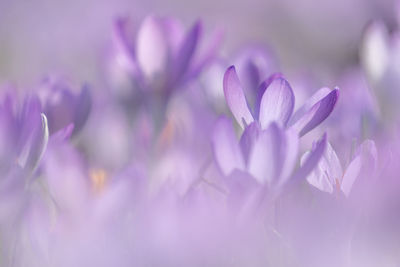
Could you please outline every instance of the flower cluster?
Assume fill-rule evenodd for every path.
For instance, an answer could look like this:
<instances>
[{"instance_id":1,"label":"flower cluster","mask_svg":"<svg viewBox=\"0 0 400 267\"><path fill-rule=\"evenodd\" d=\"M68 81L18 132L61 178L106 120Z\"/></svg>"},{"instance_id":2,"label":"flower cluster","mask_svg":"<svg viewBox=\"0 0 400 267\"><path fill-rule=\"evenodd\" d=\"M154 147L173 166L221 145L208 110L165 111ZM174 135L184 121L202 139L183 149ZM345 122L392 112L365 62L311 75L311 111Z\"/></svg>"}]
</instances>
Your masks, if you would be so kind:
<instances>
[{"instance_id":1,"label":"flower cluster","mask_svg":"<svg viewBox=\"0 0 400 267\"><path fill-rule=\"evenodd\" d=\"M85 84L80 86L63 77L48 77L28 92L9 86L2 91L0 112L0 266L395 266L399 265L400 217L397 213L400 202L398 174L400 150L398 135L398 41L386 32L382 24L374 23L366 30L361 51L361 64L347 69L337 79L340 87L316 89L303 79L290 81L279 69L276 57L271 51L260 46L248 46L227 58L219 54L223 34L217 31L208 35L200 20L187 29L175 18L148 16L136 30L127 18L115 20L111 38L112 44L104 62L104 74L96 88Z\"/></svg>"}]
</instances>

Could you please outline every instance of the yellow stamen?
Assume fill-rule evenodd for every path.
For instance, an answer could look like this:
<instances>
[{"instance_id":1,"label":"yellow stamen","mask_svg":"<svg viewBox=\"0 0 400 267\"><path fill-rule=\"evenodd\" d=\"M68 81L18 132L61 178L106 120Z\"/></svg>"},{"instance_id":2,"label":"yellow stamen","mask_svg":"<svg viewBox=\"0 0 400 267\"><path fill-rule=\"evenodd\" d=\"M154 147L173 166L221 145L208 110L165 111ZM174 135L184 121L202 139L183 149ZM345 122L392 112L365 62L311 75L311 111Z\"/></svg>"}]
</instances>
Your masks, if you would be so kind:
<instances>
[{"instance_id":1,"label":"yellow stamen","mask_svg":"<svg viewBox=\"0 0 400 267\"><path fill-rule=\"evenodd\" d=\"M105 170L101 169L91 169L89 175L92 183L93 189L96 193L99 193L103 191L107 181L107 174Z\"/></svg>"}]
</instances>

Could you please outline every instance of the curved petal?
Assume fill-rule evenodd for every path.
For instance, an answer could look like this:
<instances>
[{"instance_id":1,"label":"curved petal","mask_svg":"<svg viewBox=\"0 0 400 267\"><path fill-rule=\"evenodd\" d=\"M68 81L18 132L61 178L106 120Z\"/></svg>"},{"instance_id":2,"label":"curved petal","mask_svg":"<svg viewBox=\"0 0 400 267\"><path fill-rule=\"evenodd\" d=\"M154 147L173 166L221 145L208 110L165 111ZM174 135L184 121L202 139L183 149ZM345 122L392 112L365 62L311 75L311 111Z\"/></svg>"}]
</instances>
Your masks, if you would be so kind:
<instances>
[{"instance_id":1,"label":"curved petal","mask_svg":"<svg viewBox=\"0 0 400 267\"><path fill-rule=\"evenodd\" d=\"M169 51L168 50L168 44L164 34L162 26L156 18L150 16L145 19L142 24L139 30L137 35L136 54L137 60L142 72L144 73L146 77L151 78L157 73L164 72L167 64Z\"/></svg>"},{"instance_id":2,"label":"curved petal","mask_svg":"<svg viewBox=\"0 0 400 267\"><path fill-rule=\"evenodd\" d=\"M49 133L47 119L45 115L42 112L40 115L40 124L35 126L31 129L32 133L29 137L22 150L18 159L18 162L21 167L32 172L35 170L44 153L46 149L49 137Z\"/></svg>"},{"instance_id":3,"label":"curved petal","mask_svg":"<svg viewBox=\"0 0 400 267\"><path fill-rule=\"evenodd\" d=\"M226 101L233 115L239 124L244 128L248 125L254 121L254 119L248 107L247 101L244 94L243 90L238 77L234 66L230 66L225 73L223 83L223 87Z\"/></svg>"},{"instance_id":4,"label":"curved petal","mask_svg":"<svg viewBox=\"0 0 400 267\"><path fill-rule=\"evenodd\" d=\"M323 87L313 94L293 115L290 120L289 125L291 125L295 122L296 122L312 107L318 102L328 95L332 90L326 87Z\"/></svg>"},{"instance_id":5,"label":"curved petal","mask_svg":"<svg viewBox=\"0 0 400 267\"><path fill-rule=\"evenodd\" d=\"M134 52L134 48L132 46L128 41L126 34L127 19L123 18L120 18L115 20L113 27L113 39L115 46L119 63L126 67L128 71L134 75L138 75L138 68Z\"/></svg>"},{"instance_id":6,"label":"curved petal","mask_svg":"<svg viewBox=\"0 0 400 267\"><path fill-rule=\"evenodd\" d=\"M378 21L375 21L368 26L364 35L364 39L362 43L361 52L361 57L362 63L368 75L374 82L378 81L382 78L385 73L390 62L389 32L388 31L383 23Z\"/></svg>"},{"instance_id":7,"label":"curved petal","mask_svg":"<svg viewBox=\"0 0 400 267\"><path fill-rule=\"evenodd\" d=\"M214 156L221 170L225 175L229 175L232 171L236 169L240 170L244 170L244 162L243 157L230 120L222 116L217 122L213 134L212 141Z\"/></svg>"},{"instance_id":8,"label":"curved petal","mask_svg":"<svg viewBox=\"0 0 400 267\"><path fill-rule=\"evenodd\" d=\"M335 89L329 93L329 94L319 101L313 106L297 121L291 126L295 131L299 132L299 135L302 136L309 132L325 120L330 114L333 110L335 106L339 96L339 89Z\"/></svg>"},{"instance_id":9,"label":"curved petal","mask_svg":"<svg viewBox=\"0 0 400 267\"><path fill-rule=\"evenodd\" d=\"M274 73L271 75L265 80L260 84L257 90L256 100L255 105L255 117L258 118L259 118L259 114L261 101L264 94L266 90L275 79L279 78L283 78L283 76L281 73L277 72L278 73Z\"/></svg>"},{"instance_id":10,"label":"curved petal","mask_svg":"<svg viewBox=\"0 0 400 267\"><path fill-rule=\"evenodd\" d=\"M259 124L255 121L246 127L241 137L239 142L241 150L245 161L247 165L248 161L249 154L251 150L261 131Z\"/></svg>"},{"instance_id":11,"label":"curved petal","mask_svg":"<svg viewBox=\"0 0 400 267\"><path fill-rule=\"evenodd\" d=\"M283 132L276 123L272 123L268 128L260 133L258 139L254 143L249 155L248 168L249 173L253 175L256 180L263 184L268 184L270 185L280 178L279 176L283 163L281 147L285 137Z\"/></svg>"},{"instance_id":12,"label":"curved petal","mask_svg":"<svg viewBox=\"0 0 400 267\"><path fill-rule=\"evenodd\" d=\"M377 152L376 147L374 141L370 140L365 140L359 147L354 158L349 165L346 170L341 184L341 188L345 195L349 196L353 186L356 181L358 177L371 176L375 173L377 166ZM362 183L367 181L359 181ZM362 175L367 174L369 175Z\"/></svg>"},{"instance_id":13,"label":"curved petal","mask_svg":"<svg viewBox=\"0 0 400 267\"><path fill-rule=\"evenodd\" d=\"M282 149L282 156L283 164L282 169L280 174L279 185L283 185L288 179L292 173L294 168L296 165L298 157L299 142L299 138L297 133L289 129L285 131L285 137L284 142L281 149Z\"/></svg>"},{"instance_id":14,"label":"curved petal","mask_svg":"<svg viewBox=\"0 0 400 267\"><path fill-rule=\"evenodd\" d=\"M301 181L309 175L316 167L321 159L326 149L327 145L327 134L325 133L320 140L314 142L313 146L311 150L306 157L303 158L302 163L300 167L296 172L291 180L290 186L292 186Z\"/></svg>"},{"instance_id":15,"label":"curved petal","mask_svg":"<svg viewBox=\"0 0 400 267\"><path fill-rule=\"evenodd\" d=\"M328 141L326 149L316 168L308 175L307 180L310 184L322 191L330 193L333 193L337 182L341 180L343 173L342 167L336 153ZM302 159L302 164L306 158L305 154Z\"/></svg>"},{"instance_id":16,"label":"curved petal","mask_svg":"<svg viewBox=\"0 0 400 267\"><path fill-rule=\"evenodd\" d=\"M74 119L74 127L73 134L75 134L80 131L85 124L89 116L91 110L92 104L92 99L90 91L88 87L84 86L77 100L76 109Z\"/></svg>"},{"instance_id":17,"label":"curved petal","mask_svg":"<svg viewBox=\"0 0 400 267\"><path fill-rule=\"evenodd\" d=\"M360 173L362 163L361 156L356 156L351 162L347 168L343 177L343 179L341 185L341 189L346 196L349 196L351 189L353 185Z\"/></svg>"},{"instance_id":18,"label":"curved petal","mask_svg":"<svg viewBox=\"0 0 400 267\"><path fill-rule=\"evenodd\" d=\"M295 101L293 92L288 82L283 78L279 77L274 79L265 91L262 97L260 105L259 118L260 123L262 128L265 129L272 122L277 122L281 127L285 127L289 119L293 112L294 106Z\"/></svg>"},{"instance_id":19,"label":"curved petal","mask_svg":"<svg viewBox=\"0 0 400 267\"><path fill-rule=\"evenodd\" d=\"M182 77L188 69L194 54L197 47L201 32L202 28L202 23L199 21L194 24L194 25L189 31L184 38L180 47L172 69L173 74L172 77L172 83L178 82Z\"/></svg>"}]
</instances>

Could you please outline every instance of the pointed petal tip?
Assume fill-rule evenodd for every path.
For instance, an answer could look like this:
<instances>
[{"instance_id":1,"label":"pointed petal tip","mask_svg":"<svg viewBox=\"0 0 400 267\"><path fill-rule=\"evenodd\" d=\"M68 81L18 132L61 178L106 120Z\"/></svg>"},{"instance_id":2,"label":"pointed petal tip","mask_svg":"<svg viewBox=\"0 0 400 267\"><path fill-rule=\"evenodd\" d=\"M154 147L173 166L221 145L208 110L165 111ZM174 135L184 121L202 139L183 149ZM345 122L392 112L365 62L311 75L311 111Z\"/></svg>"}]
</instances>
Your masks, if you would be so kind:
<instances>
[{"instance_id":1,"label":"pointed petal tip","mask_svg":"<svg viewBox=\"0 0 400 267\"><path fill-rule=\"evenodd\" d=\"M243 129L247 125L254 121L253 115L251 113L248 107L247 101L241 84L239 78L237 74L234 66L230 66L226 71L224 75L223 82L223 89L226 102L229 108L237 121Z\"/></svg>"},{"instance_id":2,"label":"pointed petal tip","mask_svg":"<svg viewBox=\"0 0 400 267\"><path fill-rule=\"evenodd\" d=\"M265 90L261 98L259 110L259 118L262 128L267 127L272 121L276 121L282 126L286 126L293 112L295 100L294 94L292 89L290 85L286 79L279 75L279 76L273 78L271 82Z\"/></svg>"}]
</instances>

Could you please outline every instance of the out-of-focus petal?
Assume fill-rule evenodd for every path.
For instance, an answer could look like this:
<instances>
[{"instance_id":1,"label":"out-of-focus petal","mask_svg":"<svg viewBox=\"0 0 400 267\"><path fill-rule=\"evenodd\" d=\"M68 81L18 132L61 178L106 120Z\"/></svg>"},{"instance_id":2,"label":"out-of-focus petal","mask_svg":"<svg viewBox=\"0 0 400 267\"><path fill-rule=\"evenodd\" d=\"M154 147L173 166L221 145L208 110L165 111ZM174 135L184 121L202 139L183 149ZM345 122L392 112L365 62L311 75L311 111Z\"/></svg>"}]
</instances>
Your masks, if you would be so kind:
<instances>
[{"instance_id":1,"label":"out-of-focus petal","mask_svg":"<svg viewBox=\"0 0 400 267\"><path fill-rule=\"evenodd\" d=\"M172 68L173 73L172 76L172 83L178 82L178 81L184 74L188 69L192 59L197 46L199 38L201 33L202 25L199 20L188 32L183 40L178 52L177 57Z\"/></svg>"},{"instance_id":2,"label":"out-of-focus petal","mask_svg":"<svg viewBox=\"0 0 400 267\"><path fill-rule=\"evenodd\" d=\"M257 89L257 93L255 102L254 113L256 118L259 118L259 114L261 102L263 96L266 90L274 80L279 78L283 78L283 75L280 73L274 73L271 75L259 85Z\"/></svg>"},{"instance_id":3,"label":"out-of-focus petal","mask_svg":"<svg viewBox=\"0 0 400 267\"><path fill-rule=\"evenodd\" d=\"M307 181L312 185L324 192L333 193L336 183L340 181L343 175L342 167L336 153L328 141L325 152L319 162L317 166L310 174L307 178ZM305 155L303 155L302 162L308 157Z\"/></svg>"},{"instance_id":4,"label":"out-of-focus petal","mask_svg":"<svg viewBox=\"0 0 400 267\"><path fill-rule=\"evenodd\" d=\"M353 187L358 177L370 176L373 177L377 167L377 152L376 147L374 141L370 140L365 140L358 148L353 159L350 163L346 170L341 183L341 188L345 195L349 196ZM365 184L366 181L360 181L361 185Z\"/></svg>"},{"instance_id":5,"label":"out-of-focus petal","mask_svg":"<svg viewBox=\"0 0 400 267\"><path fill-rule=\"evenodd\" d=\"M232 113L239 124L244 128L248 125L254 121L253 117L249 109L246 98L245 96L234 66L230 66L225 73L223 83L223 87L226 101Z\"/></svg>"},{"instance_id":6,"label":"out-of-focus petal","mask_svg":"<svg viewBox=\"0 0 400 267\"><path fill-rule=\"evenodd\" d=\"M234 169L244 170L244 160L237 140L236 139L233 127L229 119L222 117L217 121L214 131L212 142L214 154L216 160L221 170L225 175L229 175Z\"/></svg>"},{"instance_id":7,"label":"out-of-focus petal","mask_svg":"<svg viewBox=\"0 0 400 267\"><path fill-rule=\"evenodd\" d=\"M288 186L292 186L297 183L304 179L316 168L324 153L326 149L327 145L327 137L326 133L325 133L320 140L319 140L314 143L312 148L307 157L303 159L302 165L300 167L293 176L291 180L291 184Z\"/></svg>"},{"instance_id":8,"label":"out-of-focus petal","mask_svg":"<svg viewBox=\"0 0 400 267\"><path fill-rule=\"evenodd\" d=\"M363 65L367 72L370 77L375 82L382 78L388 66L390 59L389 43L389 39L388 32L384 25L380 22L372 22L368 27L365 33L363 44L361 50L361 57Z\"/></svg>"},{"instance_id":9,"label":"out-of-focus petal","mask_svg":"<svg viewBox=\"0 0 400 267\"><path fill-rule=\"evenodd\" d=\"M300 118L291 126L295 131L299 132L299 135L302 136L309 132L325 120L330 114L333 110L335 106L339 96L339 89L335 89L329 93L329 94L319 101L313 106Z\"/></svg>"},{"instance_id":10,"label":"out-of-focus petal","mask_svg":"<svg viewBox=\"0 0 400 267\"><path fill-rule=\"evenodd\" d=\"M253 147L250 152L249 156L248 165L248 169L249 173L253 175L261 184L272 184L275 180L279 179L279 175L283 164L283 157L281 149L282 143L285 137L283 132L276 123L272 123L268 128L260 133L258 139L254 143Z\"/></svg>"},{"instance_id":11,"label":"out-of-focus petal","mask_svg":"<svg viewBox=\"0 0 400 267\"><path fill-rule=\"evenodd\" d=\"M84 86L82 89L80 94L77 100L76 106L75 117L73 122L74 124L74 133L75 133L82 129L88 118L92 107L92 99L90 91L88 87Z\"/></svg>"},{"instance_id":12,"label":"out-of-focus petal","mask_svg":"<svg viewBox=\"0 0 400 267\"><path fill-rule=\"evenodd\" d=\"M223 40L224 34L225 33L221 30L216 30L212 35L210 43L208 44L206 48L201 49L201 51L195 55L195 59L194 57L193 62L191 65L190 72L186 74L186 79L190 79L196 77L201 71L205 69L205 67L212 65L216 59L219 49L221 46Z\"/></svg>"},{"instance_id":13,"label":"out-of-focus petal","mask_svg":"<svg viewBox=\"0 0 400 267\"><path fill-rule=\"evenodd\" d=\"M137 60L142 72L149 78L153 78L155 74L159 73L165 70L167 65L168 55L168 44L162 28L162 26L156 18L150 16L145 19L142 24L139 30L137 37L137 43L136 52Z\"/></svg>"},{"instance_id":14,"label":"out-of-focus petal","mask_svg":"<svg viewBox=\"0 0 400 267\"><path fill-rule=\"evenodd\" d=\"M283 185L285 183L292 173L294 168L296 165L298 159L299 139L298 134L295 132L289 129L290 130L286 130L284 134L285 136L281 149L283 164L282 169L280 174L280 178L278 182L279 185Z\"/></svg>"},{"instance_id":15,"label":"out-of-focus petal","mask_svg":"<svg viewBox=\"0 0 400 267\"><path fill-rule=\"evenodd\" d=\"M260 127L258 122L255 121L246 127L240 139L240 147L247 165L248 161L249 154L251 150L254 145L254 143L257 139L261 131Z\"/></svg>"},{"instance_id":16,"label":"out-of-focus petal","mask_svg":"<svg viewBox=\"0 0 400 267\"><path fill-rule=\"evenodd\" d=\"M295 101L293 92L288 82L284 78L279 77L279 78L274 79L265 91L262 97L260 105L259 118L260 124L263 129L267 127L270 123L274 121L278 123L281 127L285 127L289 119L293 112L294 106Z\"/></svg>"},{"instance_id":17,"label":"out-of-focus petal","mask_svg":"<svg viewBox=\"0 0 400 267\"><path fill-rule=\"evenodd\" d=\"M134 44L130 44L126 35L126 29L127 19L123 18L118 18L120 19L116 19L113 25L113 38L114 44L116 48L116 55L118 63L130 73L134 75L138 75L139 71L136 60L134 50Z\"/></svg>"},{"instance_id":18,"label":"out-of-focus petal","mask_svg":"<svg viewBox=\"0 0 400 267\"><path fill-rule=\"evenodd\" d=\"M341 184L341 189L347 197L349 195L352 187L355 181L359 175L361 170L362 163L361 156L359 155L354 158L349 165L346 170Z\"/></svg>"}]
</instances>

